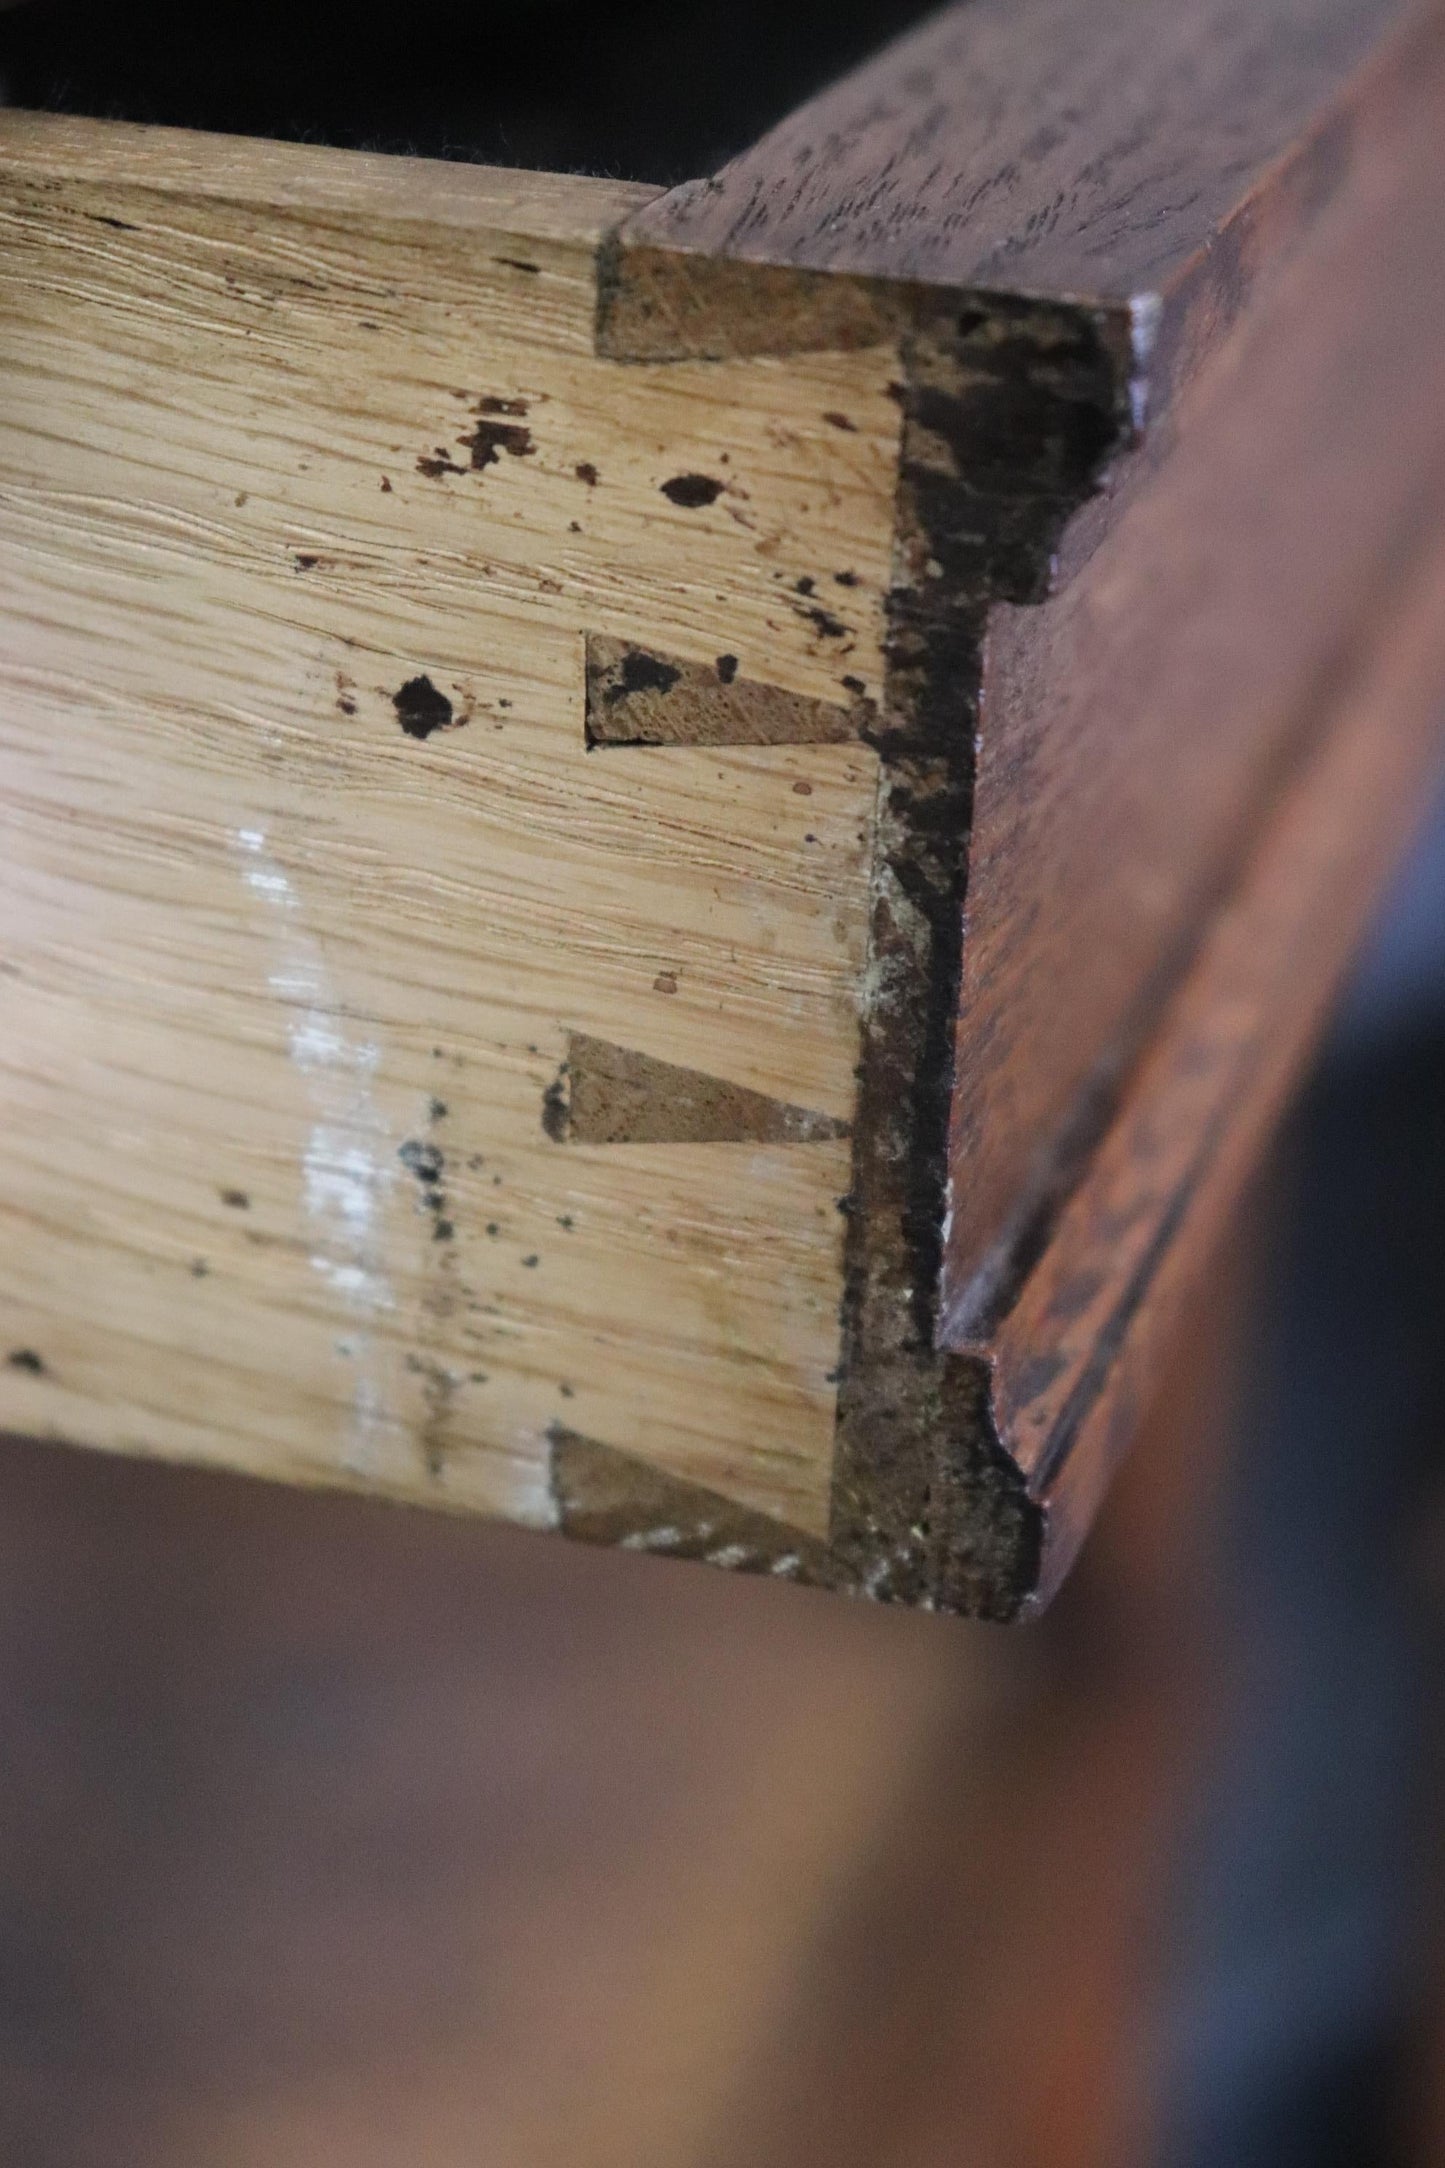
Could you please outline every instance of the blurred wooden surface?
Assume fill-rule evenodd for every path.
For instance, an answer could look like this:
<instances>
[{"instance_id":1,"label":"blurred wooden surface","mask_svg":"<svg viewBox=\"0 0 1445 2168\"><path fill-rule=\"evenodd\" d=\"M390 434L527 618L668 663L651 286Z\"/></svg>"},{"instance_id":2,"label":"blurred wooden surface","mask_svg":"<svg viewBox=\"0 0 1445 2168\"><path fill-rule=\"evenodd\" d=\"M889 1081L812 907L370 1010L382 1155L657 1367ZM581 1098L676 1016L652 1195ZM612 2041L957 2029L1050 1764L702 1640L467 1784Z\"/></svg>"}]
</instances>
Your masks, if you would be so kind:
<instances>
[{"instance_id":1,"label":"blurred wooden surface","mask_svg":"<svg viewBox=\"0 0 1445 2168\"><path fill-rule=\"evenodd\" d=\"M1048 1622L1020 1636L586 1552L380 1506L12 1443L0 1455L0 1922L0 2159L46 2168L650 2168L1123 2168L1148 2117L1146 2013L1174 1810L1207 1743L1211 1649L1198 1598L1233 1324L1225 1277L1108 1514L1090 1561Z\"/></svg>"}]
</instances>

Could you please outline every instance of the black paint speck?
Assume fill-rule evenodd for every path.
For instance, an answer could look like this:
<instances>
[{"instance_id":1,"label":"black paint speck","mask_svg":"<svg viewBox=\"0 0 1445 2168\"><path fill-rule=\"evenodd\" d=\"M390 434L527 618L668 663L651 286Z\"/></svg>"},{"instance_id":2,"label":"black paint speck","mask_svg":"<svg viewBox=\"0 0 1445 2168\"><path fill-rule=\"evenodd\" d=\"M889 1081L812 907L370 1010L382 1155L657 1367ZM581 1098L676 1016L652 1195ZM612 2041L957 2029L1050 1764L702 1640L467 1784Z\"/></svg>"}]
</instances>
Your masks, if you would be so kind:
<instances>
[{"instance_id":1,"label":"black paint speck","mask_svg":"<svg viewBox=\"0 0 1445 2168\"><path fill-rule=\"evenodd\" d=\"M500 1224L494 1221L486 1224L485 1232L490 1237L496 1239L500 1234Z\"/></svg>"},{"instance_id":2,"label":"black paint speck","mask_svg":"<svg viewBox=\"0 0 1445 2168\"><path fill-rule=\"evenodd\" d=\"M811 576L802 576L795 583L795 592L807 596L814 593L816 582Z\"/></svg>"},{"instance_id":3,"label":"black paint speck","mask_svg":"<svg viewBox=\"0 0 1445 2168\"><path fill-rule=\"evenodd\" d=\"M844 675L841 681L845 688L856 695L861 696L865 690L865 682L853 675Z\"/></svg>"},{"instance_id":4,"label":"black paint speck","mask_svg":"<svg viewBox=\"0 0 1445 2168\"><path fill-rule=\"evenodd\" d=\"M837 571L833 576L835 583L846 588L855 588L859 583L858 575L852 570Z\"/></svg>"},{"instance_id":5,"label":"black paint speck","mask_svg":"<svg viewBox=\"0 0 1445 2168\"><path fill-rule=\"evenodd\" d=\"M449 474L464 474L467 470L453 460L446 448L438 446L434 450L434 455L421 455L416 462L418 472L429 478L439 479Z\"/></svg>"},{"instance_id":6,"label":"black paint speck","mask_svg":"<svg viewBox=\"0 0 1445 2168\"><path fill-rule=\"evenodd\" d=\"M591 461L583 461L576 465L574 471L577 478L589 487L596 487L599 478L598 469Z\"/></svg>"},{"instance_id":7,"label":"black paint speck","mask_svg":"<svg viewBox=\"0 0 1445 2168\"><path fill-rule=\"evenodd\" d=\"M435 687L428 676L421 675L406 682L393 697L393 705L403 731L412 737L425 741L434 731L450 728L453 722L453 703Z\"/></svg>"},{"instance_id":8,"label":"black paint speck","mask_svg":"<svg viewBox=\"0 0 1445 2168\"><path fill-rule=\"evenodd\" d=\"M525 274L539 275L541 266L529 260L515 258L508 256L500 256L495 259L499 264Z\"/></svg>"},{"instance_id":9,"label":"black paint speck","mask_svg":"<svg viewBox=\"0 0 1445 2168\"><path fill-rule=\"evenodd\" d=\"M453 1240L455 1230L453 1222L445 1218L438 1218L434 1226L433 1233L433 1239L440 1242Z\"/></svg>"},{"instance_id":10,"label":"black paint speck","mask_svg":"<svg viewBox=\"0 0 1445 2168\"><path fill-rule=\"evenodd\" d=\"M321 561L317 555L306 553L294 553L294 565L297 572L307 572L313 569Z\"/></svg>"},{"instance_id":11,"label":"black paint speck","mask_svg":"<svg viewBox=\"0 0 1445 2168\"><path fill-rule=\"evenodd\" d=\"M604 695L604 704L613 705L630 695L653 692L666 695L683 675L679 669L639 649L632 649L624 656L618 680L608 687Z\"/></svg>"},{"instance_id":12,"label":"black paint speck","mask_svg":"<svg viewBox=\"0 0 1445 2168\"><path fill-rule=\"evenodd\" d=\"M815 627L820 636L830 638L844 637L848 629L844 623L831 613L820 607L808 610L802 613Z\"/></svg>"},{"instance_id":13,"label":"black paint speck","mask_svg":"<svg viewBox=\"0 0 1445 2168\"><path fill-rule=\"evenodd\" d=\"M10 1352L6 1359L9 1367L35 1375L46 1375L46 1366L40 1355L31 1348L21 1348Z\"/></svg>"},{"instance_id":14,"label":"black paint speck","mask_svg":"<svg viewBox=\"0 0 1445 2168\"><path fill-rule=\"evenodd\" d=\"M661 493L677 506L688 509L704 508L714 503L723 490L724 484L718 479L700 474L690 473L674 477L660 485Z\"/></svg>"},{"instance_id":15,"label":"black paint speck","mask_svg":"<svg viewBox=\"0 0 1445 2168\"><path fill-rule=\"evenodd\" d=\"M736 678L739 665L737 656L732 654L723 654L716 658L715 667L718 678L724 684L731 684Z\"/></svg>"},{"instance_id":16,"label":"black paint speck","mask_svg":"<svg viewBox=\"0 0 1445 2168\"><path fill-rule=\"evenodd\" d=\"M420 1139L409 1139L398 1148L398 1157L422 1185L429 1186L440 1183L445 1165L445 1157L440 1148L434 1144Z\"/></svg>"},{"instance_id":17,"label":"black paint speck","mask_svg":"<svg viewBox=\"0 0 1445 2168\"><path fill-rule=\"evenodd\" d=\"M567 1080L569 1071L564 1063L558 1075L546 1088L542 1096L542 1126L545 1134L554 1141L563 1142L567 1138L570 1119L570 1110ZM494 1184L500 1179L494 1176Z\"/></svg>"},{"instance_id":18,"label":"black paint speck","mask_svg":"<svg viewBox=\"0 0 1445 2168\"><path fill-rule=\"evenodd\" d=\"M558 1217L556 1222L559 1227L567 1231L571 1231L575 1225L575 1221L571 1215L564 1214Z\"/></svg>"},{"instance_id":19,"label":"black paint speck","mask_svg":"<svg viewBox=\"0 0 1445 2168\"><path fill-rule=\"evenodd\" d=\"M521 1262L524 1267L528 1269L535 1269L539 1264L540 1260L538 1255L534 1253L526 1256L522 1258Z\"/></svg>"},{"instance_id":20,"label":"black paint speck","mask_svg":"<svg viewBox=\"0 0 1445 2168\"><path fill-rule=\"evenodd\" d=\"M236 1188L224 1188L220 1190L220 1199L224 1206L239 1210L249 1210L251 1201L249 1194L243 1190Z\"/></svg>"},{"instance_id":21,"label":"black paint speck","mask_svg":"<svg viewBox=\"0 0 1445 2168\"><path fill-rule=\"evenodd\" d=\"M489 395L480 399L477 406L477 413L484 415L504 415L516 417L526 416L529 410L527 401L520 398L508 398Z\"/></svg>"},{"instance_id":22,"label":"black paint speck","mask_svg":"<svg viewBox=\"0 0 1445 2168\"><path fill-rule=\"evenodd\" d=\"M449 1111L447 1103L434 1096L429 1099L429 1119L436 1121L445 1118Z\"/></svg>"}]
</instances>

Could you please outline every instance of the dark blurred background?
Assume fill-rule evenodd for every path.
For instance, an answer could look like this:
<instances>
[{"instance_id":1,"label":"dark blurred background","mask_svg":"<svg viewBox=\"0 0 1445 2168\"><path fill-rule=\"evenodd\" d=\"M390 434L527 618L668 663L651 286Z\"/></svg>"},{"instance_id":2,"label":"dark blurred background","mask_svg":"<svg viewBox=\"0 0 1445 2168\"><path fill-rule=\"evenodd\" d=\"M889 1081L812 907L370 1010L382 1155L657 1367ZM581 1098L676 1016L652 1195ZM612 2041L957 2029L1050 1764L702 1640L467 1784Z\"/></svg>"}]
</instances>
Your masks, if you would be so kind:
<instances>
[{"instance_id":1,"label":"dark blurred background","mask_svg":"<svg viewBox=\"0 0 1445 2168\"><path fill-rule=\"evenodd\" d=\"M710 172L808 96L931 9L920 0L631 0L517 0L503 8L471 0L211 0L151 0L137 9L112 0L27 0L0 18L0 78L12 103L101 116L336 144L356 148L600 174L667 184Z\"/></svg>"},{"instance_id":2,"label":"dark blurred background","mask_svg":"<svg viewBox=\"0 0 1445 2168\"><path fill-rule=\"evenodd\" d=\"M1445 810L1405 871L1310 1086L1195 1305L1187 1339L1076 1576L1042 1625L1013 1633L905 1615L391 1509L26 1445L0 1444L0 2153L19 2168L973 2168L1337 2168L1445 2161L1445 1955L1440 1912L1445 1545ZM610 7L544 0L493 12L428 0L400 9L35 0L0 14L0 81L18 104L670 182L708 169L921 9L846 0Z\"/></svg>"}]
</instances>

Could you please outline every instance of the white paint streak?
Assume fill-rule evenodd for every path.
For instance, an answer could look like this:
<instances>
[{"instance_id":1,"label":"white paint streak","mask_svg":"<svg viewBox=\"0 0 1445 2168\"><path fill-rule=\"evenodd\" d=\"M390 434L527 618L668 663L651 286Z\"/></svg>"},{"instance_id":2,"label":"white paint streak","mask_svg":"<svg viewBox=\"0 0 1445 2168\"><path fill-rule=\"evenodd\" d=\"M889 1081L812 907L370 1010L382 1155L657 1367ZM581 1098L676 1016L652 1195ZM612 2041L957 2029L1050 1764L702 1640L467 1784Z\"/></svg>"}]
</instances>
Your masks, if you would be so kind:
<instances>
[{"instance_id":1,"label":"white paint streak","mask_svg":"<svg viewBox=\"0 0 1445 2168\"><path fill-rule=\"evenodd\" d=\"M318 943L298 922L301 902L293 883L268 854L265 830L243 827L235 832L235 845L245 856L243 878L276 915L283 960L267 979L272 992L297 1011L287 1028L291 1057L306 1083L314 1118L301 1157L301 1195L312 1239L311 1266L356 1316L358 1328L336 1347L353 1367L350 1429L342 1464L360 1477L379 1473L379 1451L386 1433L399 1427L387 1408L371 1326L396 1303L384 1269L384 1220L387 1195L395 1179L396 1148L372 1089L382 1059L377 1043L350 1037Z\"/></svg>"}]
</instances>

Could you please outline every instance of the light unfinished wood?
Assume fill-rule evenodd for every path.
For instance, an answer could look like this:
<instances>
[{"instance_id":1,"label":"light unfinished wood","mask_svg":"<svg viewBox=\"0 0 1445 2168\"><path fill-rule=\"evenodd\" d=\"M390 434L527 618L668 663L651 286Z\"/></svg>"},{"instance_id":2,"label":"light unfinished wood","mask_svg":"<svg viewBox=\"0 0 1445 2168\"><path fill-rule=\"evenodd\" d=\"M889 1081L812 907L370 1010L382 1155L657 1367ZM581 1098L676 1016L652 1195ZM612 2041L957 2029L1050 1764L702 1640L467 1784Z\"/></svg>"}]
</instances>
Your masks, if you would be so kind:
<instances>
[{"instance_id":1,"label":"light unfinished wood","mask_svg":"<svg viewBox=\"0 0 1445 2168\"><path fill-rule=\"evenodd\" d=\"M862 743L587 748L585 639L645 643L840 708L878 691L898 422L887 351L629 371L594 354L598 239L645 191L4 115L0 122L0 912L0 1317L0 1422L11 1429L551 1521L553 1430L618 1448L815 1537L826 1531L839 1343L842 1241L876 758ZM799 1136L591 1144L544 1125L574 1035L695 1071L810 1115Z\"/></svg>"}]
</instances>

